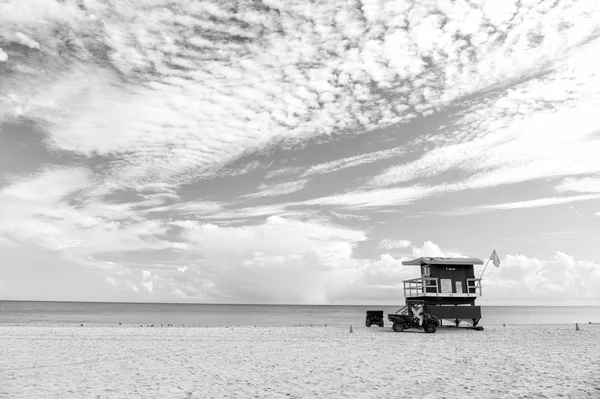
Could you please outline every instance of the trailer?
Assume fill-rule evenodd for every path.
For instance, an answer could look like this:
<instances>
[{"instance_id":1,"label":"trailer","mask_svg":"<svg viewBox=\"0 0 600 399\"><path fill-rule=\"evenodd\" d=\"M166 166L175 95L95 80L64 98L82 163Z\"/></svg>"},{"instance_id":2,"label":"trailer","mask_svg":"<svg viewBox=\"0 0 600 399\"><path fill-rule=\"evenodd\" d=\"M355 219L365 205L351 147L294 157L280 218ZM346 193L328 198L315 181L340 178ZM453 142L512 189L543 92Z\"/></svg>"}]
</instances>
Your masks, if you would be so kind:
<instances>
[{"instance_id":1,"label":"trailer","mask_svg":"<svg viewBox=\"0 0 600 399\"><path fill-rule=\"evenodd\" d=\"M373 325L377 325L380 327L384 327L384 312L380 310L367 310L366 321L365 323L366 327L370 327Z\"/></svg>"}]
</instances>

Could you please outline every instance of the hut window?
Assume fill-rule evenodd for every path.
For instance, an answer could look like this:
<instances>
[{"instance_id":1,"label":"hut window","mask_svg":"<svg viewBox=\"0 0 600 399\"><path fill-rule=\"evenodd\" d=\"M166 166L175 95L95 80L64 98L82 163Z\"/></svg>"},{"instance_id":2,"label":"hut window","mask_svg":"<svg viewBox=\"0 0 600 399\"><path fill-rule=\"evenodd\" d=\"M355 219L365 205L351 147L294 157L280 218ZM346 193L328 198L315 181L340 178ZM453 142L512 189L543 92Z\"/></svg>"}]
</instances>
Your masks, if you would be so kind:
<instances>
[{"instance_id":1,"label":"hut window","mask_svg":"<svg viewBox=\"0 0 600 399\"><path fill-rule=\"evenodd\" d=\"M430 276L430 266L423 266L423 276L428 276L426 277Z\"/></svg>"}]
</instances>

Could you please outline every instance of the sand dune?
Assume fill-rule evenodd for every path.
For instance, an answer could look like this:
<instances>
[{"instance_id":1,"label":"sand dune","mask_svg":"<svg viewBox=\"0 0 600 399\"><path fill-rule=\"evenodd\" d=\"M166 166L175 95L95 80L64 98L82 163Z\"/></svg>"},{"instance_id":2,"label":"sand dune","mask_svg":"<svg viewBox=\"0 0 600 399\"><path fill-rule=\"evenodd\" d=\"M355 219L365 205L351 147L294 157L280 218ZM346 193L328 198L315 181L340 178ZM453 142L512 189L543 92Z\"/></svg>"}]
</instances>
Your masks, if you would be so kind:
<instances>
[{"instance_id":1,"label":"sand dune","mask_svg":"<svg viewBox=\"0 0 600 399\"><path fill-rule=\"evenodd\" d=\"M347 328L317 327L243 327L225 328L69 326L0 326L0 397L142 397L179 398L314 397L339 398L343 397L456 398L600 398L600 325L581 325L583 331L575 332L574 325L554 325L491 327L482 332L467 330L440 329L435 335L418 332L393 333L390 329L355 327L351 335Z\"/></svg>"}]
</instances>

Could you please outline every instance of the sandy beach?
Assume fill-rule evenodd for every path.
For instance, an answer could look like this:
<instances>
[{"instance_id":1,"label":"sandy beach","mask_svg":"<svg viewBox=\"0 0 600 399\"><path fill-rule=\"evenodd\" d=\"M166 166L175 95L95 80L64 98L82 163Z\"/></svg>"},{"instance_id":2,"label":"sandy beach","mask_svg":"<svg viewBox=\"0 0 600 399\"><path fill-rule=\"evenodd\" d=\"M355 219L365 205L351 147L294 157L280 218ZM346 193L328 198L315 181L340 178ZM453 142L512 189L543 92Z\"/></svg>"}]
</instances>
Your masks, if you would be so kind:
<instances>
[{"instance_id":1,"label":"sandy beach","mask_svg":"<svg viewBox=\"0 0 600 399\"><path fill-rule=\"evenodd\" d=\"M582 331L576 333L574 325L492 326L481 332L469 330L441 329L435 334L416 332L393 333L390 327L378 328L353 327L354 332L338 327L228 327L214 328L192 327L88 326L0 326L0 396L11 398L40 397L152 397L187 398L303 397L494 398L600 398L600 324L581 325Z\"/></svg>"}]
</instances>

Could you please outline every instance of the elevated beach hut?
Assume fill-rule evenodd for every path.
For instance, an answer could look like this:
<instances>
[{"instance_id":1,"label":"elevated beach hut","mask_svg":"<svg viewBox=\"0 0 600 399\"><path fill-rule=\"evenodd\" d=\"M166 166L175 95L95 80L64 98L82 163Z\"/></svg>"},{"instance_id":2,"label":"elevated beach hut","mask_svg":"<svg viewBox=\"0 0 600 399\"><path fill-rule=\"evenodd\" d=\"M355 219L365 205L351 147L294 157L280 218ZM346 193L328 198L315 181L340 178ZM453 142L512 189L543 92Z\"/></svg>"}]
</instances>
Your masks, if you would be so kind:
<instances>
[{"instance_id":1,"label":"elevated beach hut","mask_svg":"<svg viewBox=\"0 0 600 399\"><path fill-rule=\"evenodd\" d=\"M475 278L474 265L483 265L482 260L475 258L423 257L409 261L401 262L406 266L420 266L420 277L407 280L404 280L404 295L406 299L416 299L424 301L431 313L440 319L452 320L458 325L460 320L469 320L475 327L481 318L481 307L475 305L475 300L482 295L481 278Z\"/></svg>"}]
</instances>

